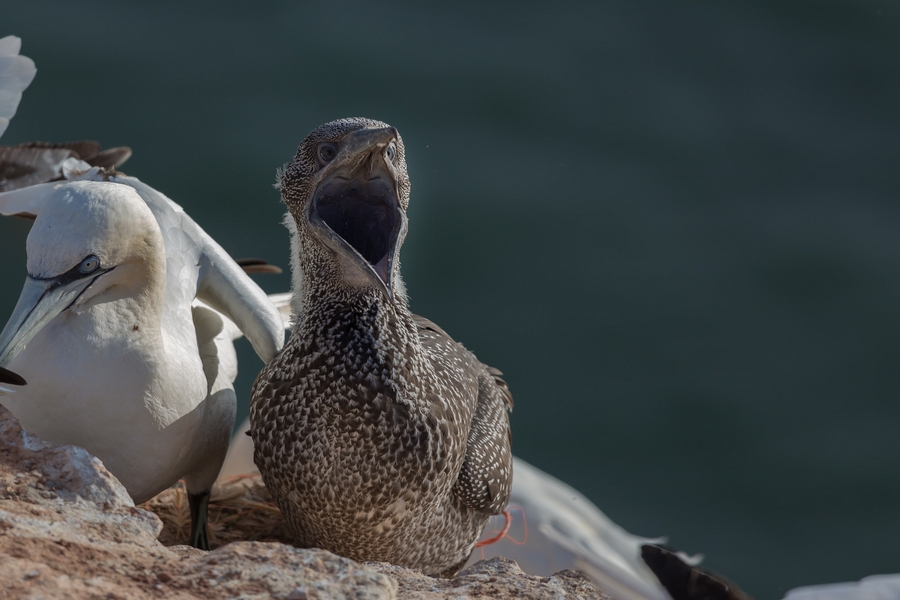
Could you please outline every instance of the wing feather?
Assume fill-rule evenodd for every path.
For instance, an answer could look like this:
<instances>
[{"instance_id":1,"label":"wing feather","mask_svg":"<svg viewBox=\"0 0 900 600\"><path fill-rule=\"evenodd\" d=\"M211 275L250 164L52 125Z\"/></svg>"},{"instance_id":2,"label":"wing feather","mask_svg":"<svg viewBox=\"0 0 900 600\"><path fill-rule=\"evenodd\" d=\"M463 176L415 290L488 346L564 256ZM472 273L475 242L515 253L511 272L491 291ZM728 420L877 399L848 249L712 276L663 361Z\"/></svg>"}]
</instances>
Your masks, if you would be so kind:
<instances>
[{"instance_id":1,"label":"wing feather","mask_svg":"<svg viewBox=\"0 0 900 600\"><path fill-rule=\"evenodd\" d=\"M29 86L36 74L36 66L30 58L19 55L21 44L21 39L15 36L6 36L0 40L0 136L2 136L9 124L10 119L15 115L24 90Z\"/></svg>"},{"instance_id":2,"label":"wing feather","mask_svg":"<svg viewBox=\"0 0 900 600\"><path fill-rule=\"evenodd\" d=\"M512 396L499 371L479 362L474 355L452 339L444 330L431 321L417 315L413 315L414 322L420 331L430 331L430 335L420 337L424 345L433 347L452 346L468 371L468 375L478 381L474 412L467 437L466 454L458 477L453 489L455 494L467 506L482 513L495 514L502 512L508 503L513 473L512 465L511 440L508 412L512 407Z\"/></svg>"},{"instance_id":3,"label":"wing feather","mask_svg":"<svg viewBox=\"0 0 900 600\"><path fill-rule=\"evenodd\" d=\"M190 218L179 205L160 192L145 184L136 178L122 175L109 176L109 182L127 185L135 189L147 203L159 222L164 235L169 228L177 228L192 239L193 247L180 252L170 259L179 266L195 269L196 276L190 289L195 290L198 298L233 321L248 339L263 362L269 362L283 346L284 335L283 322L279 312L265 294L215 240ZM170 260L167 242L167 261Z\"/></svg>"}]
</instances>

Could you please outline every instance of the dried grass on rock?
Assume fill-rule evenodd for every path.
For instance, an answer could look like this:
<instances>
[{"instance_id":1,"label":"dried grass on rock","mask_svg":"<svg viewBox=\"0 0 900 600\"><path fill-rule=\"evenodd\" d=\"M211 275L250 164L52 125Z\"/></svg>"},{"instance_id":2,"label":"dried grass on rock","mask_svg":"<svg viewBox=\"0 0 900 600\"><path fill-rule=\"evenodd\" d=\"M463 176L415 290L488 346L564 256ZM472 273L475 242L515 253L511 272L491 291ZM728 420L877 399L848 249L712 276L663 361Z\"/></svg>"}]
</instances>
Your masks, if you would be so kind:
<instances>
[{"instance_id":1,"label":"dried grass on rock","mask_svg":"<svg viewBox=\"0 0 900 600\"><path fill-rule=\"evenodd\" d=\"M264 541L290 543L289 537L282 516L258 474L221 478L213 487L209 504L209 524L210 546L214 549L235 541ZM165 527L158 538L165 547L188 544L190 529L190 518L188 498L183 482L179 483L139 506L157 514Z\"/></svg>"}]
</instances>

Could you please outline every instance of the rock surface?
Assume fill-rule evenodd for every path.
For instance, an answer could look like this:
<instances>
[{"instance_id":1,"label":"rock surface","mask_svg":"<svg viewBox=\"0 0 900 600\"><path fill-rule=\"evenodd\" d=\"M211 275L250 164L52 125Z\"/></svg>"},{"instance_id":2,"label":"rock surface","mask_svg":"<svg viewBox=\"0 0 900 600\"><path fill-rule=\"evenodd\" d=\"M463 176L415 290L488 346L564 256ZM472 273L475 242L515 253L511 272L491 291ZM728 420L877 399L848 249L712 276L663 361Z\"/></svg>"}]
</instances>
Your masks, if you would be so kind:
<instances>
[{"instance_id":1,"label":"rock surface","mask_svg":"<svg viewBox=\"0 0 900 600\"><path fill-rule=\"evenodd\" d=\"M608 598L577 572L564 571L546 578L525 575L514 562L501 558L478 562L452 579L433 579L411 570L381 563L358 563L322 550L297 548L274 542L233 542L208 553L181 546L165 547L156 539L163 526L155 514L135 507L123 487L98 460L79 447L49 445L23 431L8 411L0 409L0 598L96 598L119 599L167 598L276 598L288 600L357 598L361 600L417 598L432 600L447 598Z\"/></svg>"}]
</instances>

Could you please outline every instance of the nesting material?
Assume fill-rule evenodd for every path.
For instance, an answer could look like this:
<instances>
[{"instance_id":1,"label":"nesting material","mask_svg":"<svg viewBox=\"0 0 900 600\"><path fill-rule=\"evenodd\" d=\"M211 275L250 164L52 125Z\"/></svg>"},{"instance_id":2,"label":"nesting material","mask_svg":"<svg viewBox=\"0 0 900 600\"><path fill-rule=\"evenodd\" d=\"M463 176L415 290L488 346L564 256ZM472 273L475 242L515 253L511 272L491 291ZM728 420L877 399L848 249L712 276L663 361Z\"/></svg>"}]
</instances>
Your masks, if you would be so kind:
<instances>
[{"instance_id":1,"label":"nesting material","mask_svg":"<svg viewBox=\"0 0 900 600\"><path fill-rule=\"evenodd\" d=\"M222 478L213 486L209 506L209 531L211 550L235 541L273 541L290 543L282 516L258 474ZM140 506L157 514L165 526L159 537L160 542L166 546L182 545L189 543L190 519L188 496L182 481Z\"/></svg>"}]
</instances>

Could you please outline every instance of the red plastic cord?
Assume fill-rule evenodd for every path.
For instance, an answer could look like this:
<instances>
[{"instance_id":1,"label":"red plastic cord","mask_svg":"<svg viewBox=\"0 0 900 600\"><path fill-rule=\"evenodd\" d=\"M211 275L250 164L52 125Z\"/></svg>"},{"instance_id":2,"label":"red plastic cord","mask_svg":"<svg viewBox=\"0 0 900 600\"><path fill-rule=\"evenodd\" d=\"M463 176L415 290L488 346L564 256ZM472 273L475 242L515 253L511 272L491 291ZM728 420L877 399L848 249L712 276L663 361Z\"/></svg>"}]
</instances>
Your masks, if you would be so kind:
<instances>
[{"instance_id":1,"label":"red plastic cord","mask_svg":"<svg viewBox=\"0 0 900 600\"><path fill-rule=\"evenodd\" d=\"M504 509L503 513L505 520L504 526L496 536L483 540L478 541L475 545L476 548L480 548L500 541L507 534L512 522L512 518L510 512Z\"/></svg>"}]
</instances>

